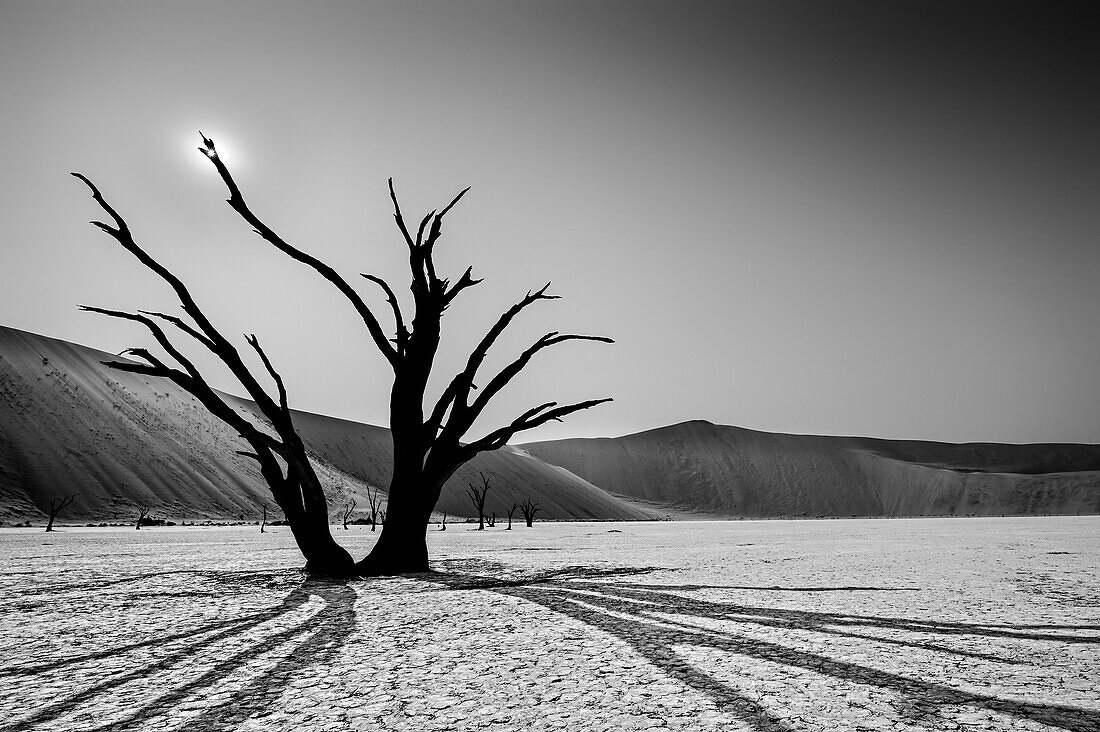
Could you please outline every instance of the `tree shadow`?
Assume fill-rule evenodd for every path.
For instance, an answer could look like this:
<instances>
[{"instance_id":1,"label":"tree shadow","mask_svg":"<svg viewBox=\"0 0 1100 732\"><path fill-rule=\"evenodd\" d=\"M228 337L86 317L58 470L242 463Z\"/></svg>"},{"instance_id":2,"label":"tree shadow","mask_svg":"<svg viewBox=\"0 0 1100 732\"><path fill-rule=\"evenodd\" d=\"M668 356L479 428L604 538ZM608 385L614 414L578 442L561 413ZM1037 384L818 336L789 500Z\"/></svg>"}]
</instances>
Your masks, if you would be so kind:
<instances>
[{"instance_id":1,"label":"tree shadow","mask_svg":"<svg viewBox=\"0 0 1100 732\"><path fill-rule=\"evenodd\" d=\"M611 635L625 643L664 674L707 695L719 709L762 731L787 730L786 722L732 686L678 657L675 648L684 647L739 655L788 667L792 672L803 670L894 692L899 717L935 726L944 707L966 706L1063 729L1083 732L1100 730L1100 712L1072 706L1029 702L972 692L900 674L759 638L745 630L767 628L869 641L1009 665L1019 663L1016 659L956 648L926 640L928 635L944 639L964 635L1018 642L1100 643L1100 636L1081 634L1097 626L1019 625L968 623L796 610L700 599L677 593L711 588L699 585L653 585L607 580L616 574L642 574L653 569L593 571L572 567L526 578L498 580L461 573L437 573L429 578L448 589L482 589L529 601ZM817 591L856 591L856 587L813 588ZM906 633L921 634L922 639L907 638ZM876 592L891 588L867 588Z\"/></svg>"},{"instance_id":2,"label":"tree shadow","mask_svg":"<svg viewBox=\"0 0 1100 732\"><path fill-rule=\"evenodd\" d=\"M272 667L254 675L239 688L210 706L202 705L202 728L209 731L235 729L245 718L274 702L292 679L334 658L354 631L356 591L347 583L325 580L307 580L292 589L276 606L234 619L209 623L188 631L124 645L104 651L3 672L0 676L35 676L84 662L125 654L151 646L182 641L172 651L144 665L113 675L104 681L37 708L30 716L0 726L0 732L27 732L35 728L45 728L87 702L109 695L127 683L151 679L160 673L191 661L204 652L213 652L216 659L197 674L180 674L181 682L153 687L160 692L128 707L125 715L100 726L86 728L90 731L141 729L148 719L185 700L223 689L234 673L252 665L258 657L286 645ZM315 596L323 603L318 612L249 640L247 635L264 624L281 619L305 606ZM237 648L229 655L216 653L223 644L236 642ZM245 579L241 573L233 573L232 582Z\"/></svg>"}]
</instances>

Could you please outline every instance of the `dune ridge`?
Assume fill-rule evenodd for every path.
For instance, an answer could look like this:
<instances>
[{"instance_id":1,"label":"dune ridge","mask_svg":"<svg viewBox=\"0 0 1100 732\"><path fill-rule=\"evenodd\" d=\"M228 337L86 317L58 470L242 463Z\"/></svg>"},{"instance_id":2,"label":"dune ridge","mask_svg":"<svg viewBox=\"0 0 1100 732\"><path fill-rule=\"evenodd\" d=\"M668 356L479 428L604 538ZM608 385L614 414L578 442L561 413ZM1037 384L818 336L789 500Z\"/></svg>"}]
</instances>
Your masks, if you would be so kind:
<instances>
[{"instance_id":1,"label":"dune ridge","mask_svg":"<svg viewBox=\"0 0 1100 732\"><path fill-rule=\"evenodd\" d=\"M774 434L698 420L615 438L571 439L522 444L527 453L565 468L612 493L721 515L754 517L1014 515L1100 513L1100 445L1048 444L945 443L867 438Z\"/></svg>"}]
</instances>

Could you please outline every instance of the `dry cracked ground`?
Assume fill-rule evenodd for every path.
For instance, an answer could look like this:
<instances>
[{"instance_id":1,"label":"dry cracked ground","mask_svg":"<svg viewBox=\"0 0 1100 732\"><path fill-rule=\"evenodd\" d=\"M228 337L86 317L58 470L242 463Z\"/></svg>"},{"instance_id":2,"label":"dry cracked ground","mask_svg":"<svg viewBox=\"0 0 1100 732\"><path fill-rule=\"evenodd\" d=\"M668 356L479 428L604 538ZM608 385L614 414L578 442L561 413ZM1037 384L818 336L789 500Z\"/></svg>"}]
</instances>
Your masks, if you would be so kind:
<instances>
[{"instance_id":1,"label":"dry cracked ground","mask_svg":"<svg viewBox=\"0 0 1100 732\"><path fill-rule=\"evenodd\" d=\"M551 524L476 532L461 524L429 535L436 571L423 576L338 583L305 580L286 528L259 534L257 527L121 529L0 530L0 732L119 730L816 730L1100 730L1100 516L1063 518ZM361 526L337 535L359 556L376 536Z\"/></svg>"}]
</instances>

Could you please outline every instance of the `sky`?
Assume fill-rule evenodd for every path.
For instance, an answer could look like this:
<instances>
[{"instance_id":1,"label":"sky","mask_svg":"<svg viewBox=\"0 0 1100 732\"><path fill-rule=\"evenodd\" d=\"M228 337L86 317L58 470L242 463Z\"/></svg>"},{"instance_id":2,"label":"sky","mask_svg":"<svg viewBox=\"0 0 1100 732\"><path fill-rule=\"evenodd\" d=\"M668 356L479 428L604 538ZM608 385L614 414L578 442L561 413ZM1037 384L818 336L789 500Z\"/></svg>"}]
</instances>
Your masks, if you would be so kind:
<instances>
[{"instance_id":1,"label":"sky","mask_svg":"<svg viewBox=\"0 0 1100 732\"><path fill-rule=\"evenodd\" d=\"M332 265L357 286L388 327L385 299L357 273L377 273L407 295L408 269L385 187L392 175L408 219L441 206L466 185L472 190L446 219L436 264L454 279L469 265L483 281L448 309L433 388L441 389L500 311L546 281L562 299L529 309L497 347L488 366L501 366L547 330L610 335L616 344L566 343L540 355L476 424L471 439L539 403L613 396L615 401L531 432L514 441L620 435L692 419L778 432L953 441L1100 442L1100 108L1095 19L1085 4L970 2L386 2L83 3L0 0L0 323L114 352L151 342L138 326L77 311L77 305L174 311L172 292L109 238L88 225L98 208L69 171L88 174L126 218L142 246L186 281L209 316L228 335L255 333L286 380L292 407L377 424L386 424L390 373L350 306L329 283L264 244L225 203L225 187L197 148L200 130L213 138L255 212L289 241ZM231 376L191 349L214 385L241 394Z\"/></svg>"}]
</instances>

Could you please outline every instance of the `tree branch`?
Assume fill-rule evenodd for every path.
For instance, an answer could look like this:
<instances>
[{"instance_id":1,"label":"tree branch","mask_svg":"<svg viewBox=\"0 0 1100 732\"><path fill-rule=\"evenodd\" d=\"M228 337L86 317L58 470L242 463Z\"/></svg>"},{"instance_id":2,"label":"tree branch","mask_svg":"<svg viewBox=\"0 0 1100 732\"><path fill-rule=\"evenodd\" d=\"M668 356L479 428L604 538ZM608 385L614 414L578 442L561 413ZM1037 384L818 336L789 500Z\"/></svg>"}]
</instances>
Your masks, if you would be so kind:
<instances>
[{"instance_id":1,"label":"tree branch","mask_svg":"<svg viewBox=\"0 0 1100 732\"><path fill-rule=\"evenodd\" d=\"M560 299L560 296L546 295L550 282L535 292L529 291L526 296L503 313L471 353L463 371L456 375L445 389L435 406L426 426L432 436L439 429L448 410L457 405L459 411L466 409L470 392L474 387L473 383L478 369L484 361L489 350L503 332L521 311L538 301ZM473 418L468 423L472 424Z\"/></svg>"},{"instance_id":2,"label":"tree branch","mask_svg":"<svg viewBox=\"0 0 1100 732\"><path fill-rule=\"evenodd\" d=\"M245 201L237 185L228 169L218 155L213 140L202 135L203 146L198 149L211 160L230 192L230 197L227 202L259 235L278 249L292 258L311 267L331 283L348 299L359 314L379 350L392 366L396 363L396 351L385 336L375 316L355 290L331 267L285 241L253 213Z\"/></svg>"},{"instance_id":3,"label":"tree branch","mask_svg":"<svg viewBox=\"0 0 1100 732\"><path fill-rule=\"evenodd\" d=\"M468 444L463 448L469 453L474 453L497 449L503 446L518 432L533 429L550 421L561 421L563 417L613 400L609 398L601 398L558 407L544 411L557 404L553 402L544 404L529 410L508 425L495 430L484 437Z\"/></svg>"},{"instance_id":4,"label":"tree branch","mask_svg":"<svg viewBox=\"0 0 1100 732\"><path fill-rule=\"evenodd\" d=\"M257 337L253 334L246 335L246 340L258 354L265 367L277 386L280 406L287 420L290 420L290 412L287 401L287 393L282 378L275 369L264 351L260 345Z\"/></svg>"},{"instance_id":5,"label":"tree branch","mask_svg":"<svg viewBox=\"0 0 1100 732\"><path fill-rule=\"evenodd\" d=\"M471 422L484 410L490 400L508 383L525 368L535 354L544 349L563 342L584 340L608 343L614 343L613 339L607 337L572 334L559 334L554 331L543 336L490 380L467 411Z\"/></svg>"},{"instance_id":6,"label":"tree branch","mask_svg":"<svg viewBox=\"0 0 1100 732\"><path fill-rule=\"evenodd\" d=\"M395 344L396 342L398 355L404 355L404 350L410 334L406 327L400 308L400 306L395 294L391 287L381 278L371 274L361 273L361 276L376 284L382 288L392 309L395 321L396 335Z\"/></svg>"},{"instance_id":7,"label":"tree branch","mask_svg":"<svg viewBox=\"0 0 1100 732\"><path fill-rule=\"evenodd\" d=\"M171 286L179 298L184 311L191 317L207 339L202 341L226 365L267 417L274 421L279 413L277 405L255 379L232 344L218 331L201 310L183 282L170 271L154 259L137 244L124 220L105 200L96 186L86 177L79 173L71 173L89 187L96 202L116 221L118 229L99 222L92 222L99 228L106 232L143 264ZM161 343L167 342L166 338Z\"/></svg>"}]
</instances>

